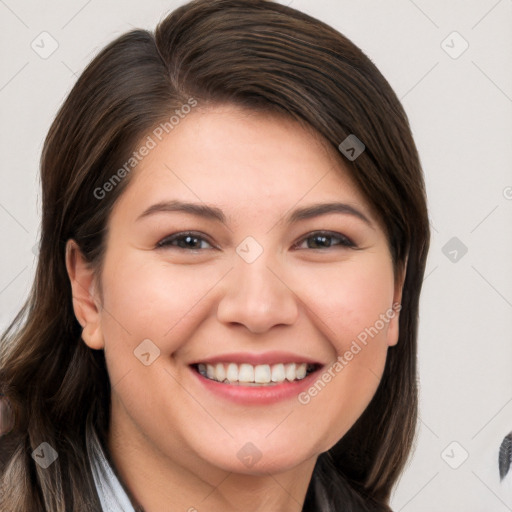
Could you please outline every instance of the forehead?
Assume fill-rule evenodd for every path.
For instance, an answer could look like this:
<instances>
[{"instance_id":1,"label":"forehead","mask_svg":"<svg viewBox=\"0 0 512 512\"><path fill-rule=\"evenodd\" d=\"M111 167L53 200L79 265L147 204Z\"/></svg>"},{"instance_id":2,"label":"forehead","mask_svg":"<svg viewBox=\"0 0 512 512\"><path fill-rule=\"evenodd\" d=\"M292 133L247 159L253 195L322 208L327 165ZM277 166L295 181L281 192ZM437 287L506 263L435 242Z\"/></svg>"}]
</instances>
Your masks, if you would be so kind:
<instances>
[{"instance_id":1,"label":"forehead","mask_svg":"<svg viewBox=\"0 0 512 512\"><path fill-rule=\"evenodd\" d=\"M281 211L301 201L336 200L367 205L345 166L341 156L315 132L288 118L266 113L247 111L230 105L197 109L187 116L169 133L159 139L150 133L152 149L138 164L130 177L130 182L116 208L128 208L134 212L141 210L151 202L167 200L177 197L184 199L233 206L240 210L250 208L252 213L270 211L274 206Z\"/></svg>"}]
</instances>

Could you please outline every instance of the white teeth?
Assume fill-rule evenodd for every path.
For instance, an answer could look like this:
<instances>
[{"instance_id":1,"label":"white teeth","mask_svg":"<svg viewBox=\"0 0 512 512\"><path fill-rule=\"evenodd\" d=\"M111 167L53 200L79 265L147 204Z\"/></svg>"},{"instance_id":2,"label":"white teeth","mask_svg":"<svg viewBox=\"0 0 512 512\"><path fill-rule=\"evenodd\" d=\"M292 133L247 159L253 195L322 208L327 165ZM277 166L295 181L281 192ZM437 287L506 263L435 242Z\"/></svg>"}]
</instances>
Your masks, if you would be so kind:
<instances>
[{"instance_id":1,"label":"white teeth","mask_svg":"<svg viewBox=\"0 0 512 512\"><path fill-rule=\"evenodd\" d=\"M292 381L295 380L296 376L295 365L294 363L290 363L285 365L285 376L288 381Z\"/></svg>"},{"instance_id":2,"label":"white teeth","mask_svg":"<svg viewBox=\"0 0 512 512\"><path fill-rule=\"evenodd\" d=\"M257 383L269 383L271 380L271 370L269 365L258 365L255 367L254 374L254 382Z\"/></svg>"},{"instance_id":3,"label":"white teeth","mask_svg":"<svg viewBox=\"0 0 512 512\"><path fill-rule=\"evenodd\" d=\"M298 380L305 378L307 371L307 365L305 363L298 365L296 368L296 379L300 379Z\"/></svg>"},{"instance_id":4,"label":"white teeth","mask_svg":"<svg viewBox=\"0 0 512 512\"><path fill-rule=\"evenodd\" d=\"M304 379L308 373L308 363L280 363L272 365L264 364L255 366L245 363L239 365L235 363L218 363L214 365L210 364L198 364L197 369L201 375L216 381L231 384L243 384L248 385L253 384L270 385L287 381L291 382Z\"/></svg>"},{"instance_id":5,"label":"white teeth","mask_svg":"<svg viewBox=\"0 0 512 512\"><path fill-rule=\"evenodd\" d=\"M285 373L284 364L280 363L272 366L271 378L272 382L283 382L285 379Z\"/></svg>"},{"instance_id":6,"label":"white teeth","mask_svg":"<svg viewBox=\"0 0 512 512\"><path fill-rule=\"evenodd\" d=\"M241 382L254 382L254 368L252 365L248 364L242 364L239 366L239 370L238 381Z\"/></svg>"},{"instance_id":7,"label":"white teeth","mask_svg":"<svg viewBox=\"0 0 512 512\"><path fill-rule=\"evenodd\" d=\"M215 368L215 379L219 381L219 382L223 382L224 381L226 377L226 373L224 365L222 363L218 363Z\"/></svg>"},{"instance_id":8,"label":"white teeth","mask_svg":"<svg viewBox=\"0 0 512 512\"><path fill-rule=\"evenodd\" d=\"M234 363L230 363L227 370L226 379L231 382L234 382L238 381L238 376L239 372L238 369L238 365Z\"/></svg>"}]
</instances>

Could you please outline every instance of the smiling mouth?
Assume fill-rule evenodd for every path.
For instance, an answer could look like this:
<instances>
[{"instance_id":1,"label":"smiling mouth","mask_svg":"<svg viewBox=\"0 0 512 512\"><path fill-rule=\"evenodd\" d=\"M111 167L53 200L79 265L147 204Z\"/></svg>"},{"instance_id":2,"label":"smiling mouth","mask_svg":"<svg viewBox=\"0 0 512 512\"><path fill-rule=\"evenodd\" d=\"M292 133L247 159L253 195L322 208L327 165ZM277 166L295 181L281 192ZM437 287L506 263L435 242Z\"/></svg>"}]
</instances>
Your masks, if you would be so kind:
<instances>
[{"instance_id":1,"label":"smiling mouth","mask_svg":"<svg viewBox=\"0 0 512 512\"><path fill-rule=\"evenodd\" d=\"M192 368L205 378L214 381L225 384L243 386L271 386L289 382L296 382L302 380L307 376L320 368L320 364L296 363L281 363L270 365L266 364L256 365L245 363L240 364L234 363L218 363L214 364L202 363L192 365Z\"/></svg>"}]
</instances>

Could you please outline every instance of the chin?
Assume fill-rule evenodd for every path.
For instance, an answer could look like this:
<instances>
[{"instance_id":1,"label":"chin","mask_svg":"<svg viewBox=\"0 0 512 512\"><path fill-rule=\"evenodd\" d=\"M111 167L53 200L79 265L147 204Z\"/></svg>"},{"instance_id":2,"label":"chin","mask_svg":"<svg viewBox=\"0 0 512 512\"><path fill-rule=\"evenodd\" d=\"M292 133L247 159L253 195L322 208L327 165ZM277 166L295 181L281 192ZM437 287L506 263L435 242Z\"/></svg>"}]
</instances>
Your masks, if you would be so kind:
<instances>
[{"instance_id":1,"label":"chin","mask_svg":"<svg viewBox=\"0 0 512 512\"><path fill-rule=\"evenodd\" d=\"M305 462L316 459L320 452L315 450L311 447L284 437L277 437L271 442L263 436L259 438L253 435L252 437L238 437L231 439L229 443L218 443L202 453L202 457L212 465L229 472L248 475L261 476L286 472Z\"/></svg>"}]
</instances>

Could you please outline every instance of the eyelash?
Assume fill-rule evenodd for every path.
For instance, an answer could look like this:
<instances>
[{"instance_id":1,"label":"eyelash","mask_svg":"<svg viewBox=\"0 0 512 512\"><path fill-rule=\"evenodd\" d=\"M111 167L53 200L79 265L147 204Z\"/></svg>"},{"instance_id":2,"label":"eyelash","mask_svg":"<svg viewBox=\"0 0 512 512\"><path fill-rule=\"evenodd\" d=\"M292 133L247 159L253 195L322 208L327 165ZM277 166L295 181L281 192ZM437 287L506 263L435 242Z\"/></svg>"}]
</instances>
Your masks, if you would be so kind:
<instances>
[{"instance_id":1,"label":"eyelash","mask_svg":"<svg viewBox=\"0 0 512 512\"><path fill-rule=\"evenodd\" d=\"M358 247L349 238L339 233L328 231L315 231L302 238L293 246L294 248L311 238L318 237L324 237L330 239L338 239L340 243L326 247L312 248L309 250L315 250L330 249L338 246L348 248L356 249ZM157 247L158 248L174 247L185 250L189 249L195 251L203 249L190 248L173 246L172 242L183 240L188 237L207 242L210 245L214 248L216 248L200 233L190 231L188 232L182 232L171 235L158 242Z\"/></svg>"}]
</instances>

